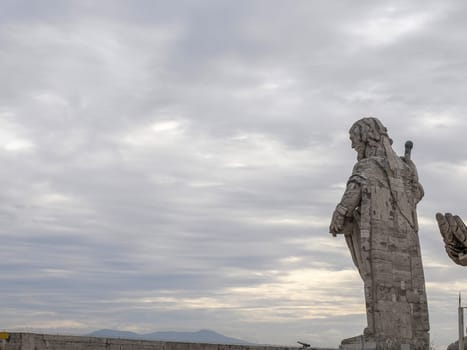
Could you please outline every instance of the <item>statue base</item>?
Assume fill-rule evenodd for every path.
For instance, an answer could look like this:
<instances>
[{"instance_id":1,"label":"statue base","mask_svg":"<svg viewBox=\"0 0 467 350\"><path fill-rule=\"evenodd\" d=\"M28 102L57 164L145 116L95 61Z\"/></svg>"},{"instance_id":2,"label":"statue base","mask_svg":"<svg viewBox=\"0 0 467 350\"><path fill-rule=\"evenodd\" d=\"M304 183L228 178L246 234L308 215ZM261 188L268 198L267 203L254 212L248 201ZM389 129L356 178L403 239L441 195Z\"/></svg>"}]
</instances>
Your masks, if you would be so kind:
<instances>
[{"instance_id":1,"label":"statue base","mask_svg":"<svg viewBox=\"0 0 467 350\"><path fill-rule=\"evenodd\" d=\"M363 335L345 339L341 343L339 350L417 350L422 348L412 345L408 342L403 340L391 338L381 339L376 339L371 336ZM423 350L429 349L427 348L423 348Z\"/></svg>"},{"instance_id":2,"label":"statue base","mask_svg":"<svg viewBox=\"0 0 467 350\"><path fill-rule=\"evenodd\" d=\"M375 350L377 349L376 345L376 341L367 336L361 335L362 336L358 336L342 340L339 350Z\"/></svg>"}]
</instances>

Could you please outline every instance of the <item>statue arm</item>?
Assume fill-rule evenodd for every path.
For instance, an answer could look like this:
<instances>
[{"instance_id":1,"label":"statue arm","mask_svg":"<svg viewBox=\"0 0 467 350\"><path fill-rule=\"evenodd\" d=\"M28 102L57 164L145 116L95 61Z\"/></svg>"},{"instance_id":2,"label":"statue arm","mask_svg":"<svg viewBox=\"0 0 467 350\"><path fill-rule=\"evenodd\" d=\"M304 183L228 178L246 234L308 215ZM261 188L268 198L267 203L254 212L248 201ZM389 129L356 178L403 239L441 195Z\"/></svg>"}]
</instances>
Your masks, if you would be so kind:
<instances>
[{"instance_id":1,"label":"statue arm","mask_svg":"<svg viewBox=\"0 0 467 350\"><path fill-rule=\"evenodd\" d=\"M361 199L361 184L357 181L352 181L352 177L348 183L345 191L341 201L337 206L333 214L330 226L330 233L334 235L338 234L343 233L344 224L346 217L351 218L355 209L360 205Z\"/></svg>"},{"instance_id":2,"label":"statue arm","mask_svg":"<svg viewBox=\"0 0 467 350\"><path fill-rule=\"evenodd\" d=\"M405 160L407 164L408 164L412 171L413 180L413 192L415 199L415 203L418 203L424 196L424 189L419 180L417 169L413 161L409 159L410 160Z\"/></svg>"}]
</instances>

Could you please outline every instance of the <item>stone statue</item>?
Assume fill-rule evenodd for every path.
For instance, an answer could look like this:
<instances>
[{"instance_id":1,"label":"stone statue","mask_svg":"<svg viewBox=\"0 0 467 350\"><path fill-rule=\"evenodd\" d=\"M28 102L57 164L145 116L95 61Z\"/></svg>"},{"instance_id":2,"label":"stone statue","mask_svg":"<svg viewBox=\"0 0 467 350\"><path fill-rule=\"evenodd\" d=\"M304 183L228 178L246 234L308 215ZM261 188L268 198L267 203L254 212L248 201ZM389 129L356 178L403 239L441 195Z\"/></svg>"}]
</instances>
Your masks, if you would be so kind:
<instances>
[{"instance_id":1,"label":"stone statue","mask_svg":"<svg viewBox=\"0 0 467 350\"><path fill-rule=\"evenodd\" d=\"M467 228L462 220L459 216L448 213L445 214L437 213L436 216L440 231L444 241L446 251L449 257L457 264L463 266L467 266Z\"/></svg>"},{"instance_id":2,"label":"stone statue","mask_svg":"<svg viewBox=\"0 0 467 350\"><path fill-rule=\"evenodd\" d=\"M409 157L413 144L408 140L404 157L399 157L391 147L392 143L383 124L377 118L363 118L355 123L350 130L351 147L357 152L357 160L342 199L335 209L330 226L330 233L344 235L353 260L363 281L368 325L361 336L343 340L340 349L429 350L429 321L424 276L418 234L416 206L424 194L423 188L419 182L416 167Z\"/></svg>"}]
</instances>

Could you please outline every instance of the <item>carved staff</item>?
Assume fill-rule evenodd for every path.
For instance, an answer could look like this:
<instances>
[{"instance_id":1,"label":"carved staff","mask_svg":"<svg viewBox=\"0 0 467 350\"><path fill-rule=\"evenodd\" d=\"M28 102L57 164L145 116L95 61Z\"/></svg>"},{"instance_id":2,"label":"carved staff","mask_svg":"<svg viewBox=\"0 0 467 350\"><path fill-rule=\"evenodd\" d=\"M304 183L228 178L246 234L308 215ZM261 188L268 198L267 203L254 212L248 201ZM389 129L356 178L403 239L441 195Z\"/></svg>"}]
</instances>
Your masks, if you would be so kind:
<instances>
[{"instance_id":1,"label":"carved staff","mask_svg":"<svg viewBox=\"0 0 467 350\"><path fill-rule=\"evenodd\" d=\"M404 155L406 160L409 161L411 157L411 153L413 146L413 142L409 140L405 142L405 153Z\"/></svg>"}]
</instances>

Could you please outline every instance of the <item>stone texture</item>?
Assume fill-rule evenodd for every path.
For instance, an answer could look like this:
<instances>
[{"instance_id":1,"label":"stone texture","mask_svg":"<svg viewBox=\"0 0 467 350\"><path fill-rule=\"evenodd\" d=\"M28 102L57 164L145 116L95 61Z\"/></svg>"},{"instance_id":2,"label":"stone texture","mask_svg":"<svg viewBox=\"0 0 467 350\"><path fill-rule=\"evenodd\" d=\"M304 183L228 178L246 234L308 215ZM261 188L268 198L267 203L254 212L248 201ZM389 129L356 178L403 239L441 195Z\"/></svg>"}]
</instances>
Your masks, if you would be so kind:
<instances>
[{"instance_id":1,"label":"stone texture","mask_svg":"<svg viewBox=\"0 0 467 350\"><path fill-rule=\"evenodd\" d=\"M392 141L389 137L386 129L377 118L363 118L355 123L350 130L350 139L357 154L357 160L341 201L334 211L329 231L334 235L343 234L345 238L353 260L363 281L368 324L362 336L342 340L341 349L414 350L429 350L429 321L423 268L419 243L416 205L424 195L423 188L419 182L416 168L410 157L410 152L413 145L409 140L406 144L406 151L403 157L398 157L391 147Z\"/></svg>"},{"instance_id":2,"label":"stone texture","mask_svg":"<svg viewBox=\"0 0 467 350\"><path fill-rule=\"evenodd\" d=\"M441 234L445 245L445 249L449 257L457 264L463 266L467 266L467 229L463 221L459 216L448 213L445 214L437 213L436 217Z\"/></svg>"}]
</instances>

